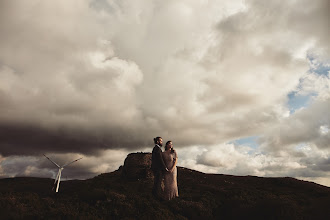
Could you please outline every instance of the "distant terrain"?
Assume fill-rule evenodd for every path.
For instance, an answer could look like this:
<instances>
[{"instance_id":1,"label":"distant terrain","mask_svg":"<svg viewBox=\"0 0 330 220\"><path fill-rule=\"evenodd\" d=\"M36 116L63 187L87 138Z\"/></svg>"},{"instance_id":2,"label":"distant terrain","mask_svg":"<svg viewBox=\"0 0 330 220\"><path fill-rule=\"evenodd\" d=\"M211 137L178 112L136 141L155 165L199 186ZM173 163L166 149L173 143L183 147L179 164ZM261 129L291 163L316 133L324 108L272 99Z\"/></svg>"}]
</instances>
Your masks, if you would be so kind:
<instances>
[{"instance_id":1,"label":"distant terrain","mask_svg":"<svg viewBox=\"0 0 330 220\"><path fill-rule=\"evenodd\" d=\"M73 219L176 219L267 219L330 219L329 205L330 201L330 188L310 182L298 180L293 178L265 178L250 176L236 176L216 174L207 174L181 167L178 167L178 176L179 198L169 201L159 201L154 199L151 194L153 180L149 170L150 160L150 154L144 153L129 154L124 165L114 172L102 174L91 179L83 180L73 180L61 182L59 194L52 191L54 179L23 177L0 179L0 219Z\"/></svg>"}]
</instances>

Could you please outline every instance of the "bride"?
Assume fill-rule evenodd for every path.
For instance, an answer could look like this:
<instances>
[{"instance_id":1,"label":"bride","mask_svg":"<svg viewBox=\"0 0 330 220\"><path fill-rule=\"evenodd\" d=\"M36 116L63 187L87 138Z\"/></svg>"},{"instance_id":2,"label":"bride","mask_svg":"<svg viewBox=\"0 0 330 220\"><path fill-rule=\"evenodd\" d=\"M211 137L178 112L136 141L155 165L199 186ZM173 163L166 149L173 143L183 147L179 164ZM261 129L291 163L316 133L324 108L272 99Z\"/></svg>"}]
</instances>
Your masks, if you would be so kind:
<instances>
[{"instance_id":1,"label":"bride","mask_svg":"<svg viewBox=\"0 0 330 220\"><path fill-rule=\"evenodd\" d=\"M164 199L166 200L170 200L173 198L178 197L177 178L177 166L176 168L177 160L177 154L173 147L172 141L167 141L166 143L165 150L162 154L164 162L169 171L164 173Z\"/></svg>"}]
</instances>

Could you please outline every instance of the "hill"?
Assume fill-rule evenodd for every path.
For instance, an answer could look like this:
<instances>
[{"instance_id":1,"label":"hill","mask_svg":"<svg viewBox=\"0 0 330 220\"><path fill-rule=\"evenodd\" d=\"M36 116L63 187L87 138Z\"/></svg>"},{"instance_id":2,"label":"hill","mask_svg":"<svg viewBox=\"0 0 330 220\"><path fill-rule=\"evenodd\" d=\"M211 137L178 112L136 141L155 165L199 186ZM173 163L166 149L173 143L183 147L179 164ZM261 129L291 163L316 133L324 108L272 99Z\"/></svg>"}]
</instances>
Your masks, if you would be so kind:
<instances>
[{"instance_id":1,"label":"hill","mask_svg":"<svg viewBox=\"0 0 330 220\"><path fill-rule=\"evenodd\" d=\"M179 198L169 201L159 201L154 199L151 194L153 180L150 171L150 153L137 153L128 155L123 166L114 172L102 174L91 179L81 180L61 181L60 192L56 193L51 190L53 185L53 179L25 177L0 179L0 219L60 219L64 218L95 219L224 219L329 219L330 213L328 207L330 203L330 188L310 182L298 180L293 178L264 178L252 176L236 176L216 174L207 174L182 167L178 167L178 176Z\"/></svg>"}]
</instances>

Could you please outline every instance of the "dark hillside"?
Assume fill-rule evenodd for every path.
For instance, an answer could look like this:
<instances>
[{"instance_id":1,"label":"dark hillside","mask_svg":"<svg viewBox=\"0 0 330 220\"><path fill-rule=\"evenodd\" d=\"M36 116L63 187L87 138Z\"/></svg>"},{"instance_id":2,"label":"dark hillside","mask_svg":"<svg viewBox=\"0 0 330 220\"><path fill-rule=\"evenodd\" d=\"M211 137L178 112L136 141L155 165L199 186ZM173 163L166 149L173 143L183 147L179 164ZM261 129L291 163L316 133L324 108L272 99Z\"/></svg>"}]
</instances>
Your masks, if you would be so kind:
<instances>
[{"instance_id":1,"label":"dark hillside","mask_svg":"<svg viewBox=\"0 0 330 220\"><path fill-rule=\"evenodd\" d=\"M249 218L260 219L329 219L330 188L310 182L302 181L292 178L265 178L250 176L235 176L215 174L206 174L182 167L178 167L178 176L179 198L169 201L159 201L154 199L151 194L151 190L153 181L149 171L149 164L150 154L139 153L128 155L123 167L116 171L99 175L91 179L66 181L61 182L59 194L52 191L53 179L35 178L13 178L0 180L0 219L19 219L23 218L40 219L84 218L93 219L220 219L245 219Z\"/></svg>"}]
</instances>

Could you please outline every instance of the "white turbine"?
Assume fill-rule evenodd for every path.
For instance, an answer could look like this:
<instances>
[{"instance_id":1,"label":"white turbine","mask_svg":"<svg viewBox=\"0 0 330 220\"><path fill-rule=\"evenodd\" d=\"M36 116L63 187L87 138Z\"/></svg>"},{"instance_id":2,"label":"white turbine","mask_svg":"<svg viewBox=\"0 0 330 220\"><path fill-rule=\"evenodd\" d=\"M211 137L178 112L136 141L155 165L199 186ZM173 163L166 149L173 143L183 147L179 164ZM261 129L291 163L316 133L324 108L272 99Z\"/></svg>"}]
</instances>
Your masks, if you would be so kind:
<instances>
[{"instance_id":1,"label":"white turbine","mask_svg":"<svg viewBox=\"0 0 330 220\"><path fill-rule=\"evenodd\" d=\"M55 179L54 186L57 180L57 183L56 192L58 192L59 186L61 175L61 173L65 166L67 166L81 159L83 158L81 158L77 159L62 166L60 166L57 164L44 154L43 155L55 165L59 168L58 174L57 175Z\"/></svg>"}]
</instances>

